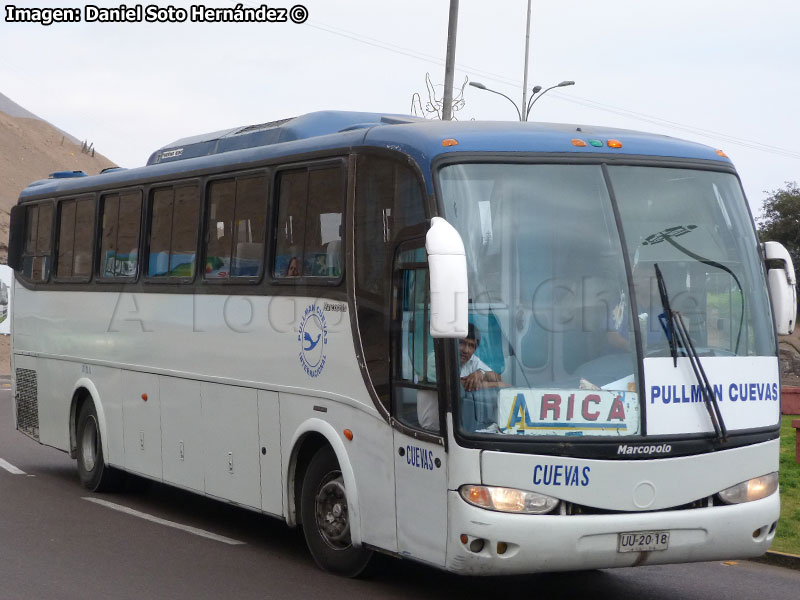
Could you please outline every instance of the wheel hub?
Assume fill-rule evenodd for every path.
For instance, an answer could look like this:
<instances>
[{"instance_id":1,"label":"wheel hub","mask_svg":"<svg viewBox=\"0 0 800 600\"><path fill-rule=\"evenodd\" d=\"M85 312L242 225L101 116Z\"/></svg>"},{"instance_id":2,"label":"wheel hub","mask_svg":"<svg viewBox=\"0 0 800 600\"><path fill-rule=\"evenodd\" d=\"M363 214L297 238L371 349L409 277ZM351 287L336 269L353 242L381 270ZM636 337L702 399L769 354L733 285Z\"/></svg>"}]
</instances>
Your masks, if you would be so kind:
<instances>
[{"instance_id":1,"label":"wheel hub","mask_svg":"<svg viewBox=\"0 0 800 600\"><path fill-rule=\"evenodd\" d=\"M89 417L83 431L81 442L81 455L84 468L87 472L91 472L94 468L96 463L98 435L97 428L97 423L93 417Z\"/></svg>"},{"instance_id":2,"label":"wheel hub","mask_svg":"<svg viewBox=\"0 0 800 600\"><path fill-rule=\"evenodd\" d=\"M345 549L351 545L349 530L349 517L343 480L340 473L336 473L321 484L315 500L316 509L317 525L322 537L329 546L335 549Z\"/></svg>"}]
</instances>

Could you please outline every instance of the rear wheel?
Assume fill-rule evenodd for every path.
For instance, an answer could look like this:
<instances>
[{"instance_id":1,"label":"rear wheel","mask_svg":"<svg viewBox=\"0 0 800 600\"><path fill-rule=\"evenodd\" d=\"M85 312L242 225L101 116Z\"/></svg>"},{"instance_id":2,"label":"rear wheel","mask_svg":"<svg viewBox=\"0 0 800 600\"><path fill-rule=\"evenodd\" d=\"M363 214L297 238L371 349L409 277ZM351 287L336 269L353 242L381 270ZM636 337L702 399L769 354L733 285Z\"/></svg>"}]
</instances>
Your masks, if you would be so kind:
<instances>
[{"instance_id":1,"label":"rear wheel","mask_svg":"<svg viewBox=\"0 0 800 600\"><path fill-rule=\"evenodd\" d=\"M119 487L121 480L121 473L105 464L102 448L102 441L95 406L90 399L83 403L79 414L77 426L77 461L79 477L83 485L89 490L98 492L111 491Z\"/></svg>"},{"instance_id":2,"label":"rear wheel","mask_svg":"<svg viewBox=\"0 0 800 600\"><path fill-rule=\"evenodd\" d=\"M373 553L364 547L356 548L352 545L350 530L350 517L345 487L341 471L333 450L329 447L323 447L315 454L310 463L303 479L301 498L301 513L304 535L311 554L317 564L324 570L349 577L355 577L363 573L371 559Z\"/></svg>"}]
</instances>

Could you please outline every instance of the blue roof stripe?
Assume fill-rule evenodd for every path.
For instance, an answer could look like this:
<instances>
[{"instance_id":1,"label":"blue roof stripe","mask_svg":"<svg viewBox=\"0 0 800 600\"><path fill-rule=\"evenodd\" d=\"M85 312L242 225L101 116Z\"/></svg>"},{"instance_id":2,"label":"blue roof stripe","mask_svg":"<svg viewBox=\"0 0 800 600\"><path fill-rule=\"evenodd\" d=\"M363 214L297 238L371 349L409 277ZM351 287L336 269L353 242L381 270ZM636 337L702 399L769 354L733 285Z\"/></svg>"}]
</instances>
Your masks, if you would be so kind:
<instances>
[{"instance_id":1,"label":"blue roof stripe","mask_svg":"<svg viewBox=\"0 0 800 600\"><path fill-rule=\"evenodd\" d=\"M322 111L275 123L228 130L179 140L152 153L151 163L160 152L183 149L177 159L141 167L74 179L53 179L36 182L21 192L20 198L65 193L76 193L97 187L120 187L134 184L144 179L172 178L206 170L230 167L309 152L364 147L380 147L398 150L411 156L424 172L429 171L431 162L441 155L468 152L509 152L591 154L597 156L620 154L729 162L710 147L665 136L612 128L528 122L452 121L429 121L408 116L358 112ZM572 138L603 141L602 147L574 147ZM620 149L608 148L607 139L619 139L624 146ZM455 138L459 145L443 147L441 141L448 138Z\"/></svg>"}]
</instances>

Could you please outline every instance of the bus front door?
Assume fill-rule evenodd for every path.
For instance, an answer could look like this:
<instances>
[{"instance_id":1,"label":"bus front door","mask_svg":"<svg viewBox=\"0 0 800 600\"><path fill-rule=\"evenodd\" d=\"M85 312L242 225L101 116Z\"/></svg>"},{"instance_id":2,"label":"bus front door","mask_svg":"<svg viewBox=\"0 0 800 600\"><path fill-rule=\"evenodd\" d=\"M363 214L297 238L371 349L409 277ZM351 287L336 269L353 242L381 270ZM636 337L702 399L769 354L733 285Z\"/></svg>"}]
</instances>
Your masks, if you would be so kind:
<instances>
[{"instance_id":1,"label":"bus front door","mask_svg":"<svg viewBox=\"0 0 800 600\"><path fill-rule=\"evenodd\" d=\"M447 526L447 498L446 457L441 435L438 387L436 381L436 365L433 341L429 334L429 289L427 259L424 248L416 245L406 249L401 248L395 259L392 355L392 407L394 430L396 503L398 548L401 554L442 567L445 563Z\"/></svg>"}]
</instances>

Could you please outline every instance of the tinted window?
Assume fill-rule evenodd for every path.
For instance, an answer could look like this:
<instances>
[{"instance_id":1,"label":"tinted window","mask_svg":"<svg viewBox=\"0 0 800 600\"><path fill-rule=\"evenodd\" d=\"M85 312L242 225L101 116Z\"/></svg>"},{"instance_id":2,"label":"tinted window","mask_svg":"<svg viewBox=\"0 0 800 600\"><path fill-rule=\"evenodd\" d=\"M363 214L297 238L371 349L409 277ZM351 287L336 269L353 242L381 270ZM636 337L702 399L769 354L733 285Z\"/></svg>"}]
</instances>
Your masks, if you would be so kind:
<instances>
[{"instance_id":1,"label":"tinted window","mask_svg":"<svg viewBox=\"0 0 800 600\"><path fill-rule=\"evenodd\" d=\"M342 271L342 220L345 197L345 173L341 165L330 167L306 169L281 173L278 180L279 202L276 232L276 256L274 266L274 277L287 278L301 276L339 278Z\"/></svg>"},{"instance_id":2,"label":"tinted window","mask_svg":"<svg viewBox=\"0 0 800 600\"><path fill-rule=\"evenodd\" d=\"M51 202L40 204L28 207L26 213L26 232L22 274L35 281L46 281L49 276L51 257L51 246L53 211L53 206Z\"/></svg>"},{"instance_id":3,"label":"tinted window","mask_svg":"<svg viewBox=\"0 0 800 600\"><path fill-rule=\"evenodd\" d=\"M135 278L137 269L140 224L141 214L141 192L135 191L118 194L108 195L103 198L102 211L102 237L100 259L100 273L103 278Z\"/></svg>"},{"instance_id":4,"label":"tinted window","mask_svg":"<svg viewBox=\"0 0 800 600\"><path fill-rule=\"evenodd\" d=\"M256 277L260 275L263 262L267 207L266 180L264 176L238 179L236 183L236 205L234 225L234 243L231 276Z\"/></svg>"},{"instance_id":5,"label":"tinted window","mask_svg":"<svg viewBox=\"0 0 800 600\"><path fill-rule=\"evenodd\" d=\"M258 176L216 181L209 186L209 207L208 211L205 271L205 278L212 280L226 280L232 277L258 277L261 273L263 262L264 241L268 199L265 176Z\"/></svg>"},{"instance_id":6,"label":"tinted window","mask_svg":"<svg viewBox=\"0 0 800 600\"><path fill-rule=\"evenodd\" d=\"M75 232L76 201L74 200L61 202L60 207L60 215L58 239L58 251L56 267L56 272L58 277L68 278L73 276L73 271Z\"/></svg>"},{"instance_id":7,"label":"tinted window","mask_svg":"<svg viewBox=\"0 0 800 600\"><path fill-rule=\"evenodd\" d=\"M194 276L199 219L199 189L195 186L184 186L176 188L161 189L154 192L152 201L148 273L150 277L182 277L189 278Z\"/></svg>"},{"instance_id":8,"label":"tinted window","mask_svg":"<svg viewBox=\"0 0 800 600\"><path fill-rule=\"evenodd\" d=\"M276 256L274 268L274 277L296 277L302 274L303 251L305 230L304 225L307 205L308 185L308 171L281 172L279 179L279 201L276 237Z\"/></svg>"},{"instance_id":9,"label":"tinted window","mask_svg":"<svg viewBox=\"0 0 800 600\"><path fill-rule=\"evenodd\" d=\"M94 244L95 220L95 201L89 198L76 200L76 208L74 242L73 265L72 273L73 277L90 278L92 270L92 256Z\"/></svg>"},{"instance_id":10,"label":"tinted window","mask_svg":"<svg viewBox=\"0 0 800 600\"><path fill-rule=\"evenodd\" d=\"M383 402L389 404L389 348L391 313L392 262L399 234L403 229L425 221L424 200L419 181L410 168L396 161L370 156L360 156L357 165L356 196L354 221L357 312L360 330L363 334L361 342L364 356L374 389Z\"/></svg>"},{"instance_id":11,"label":"tinted window","mask_svg":"<svg viewBox=\"0 0 800 600\"><path fill-rule=\"evenodd\" d=\"M92 254L94 235L94 214L95 201L91 198L67 200L60 202L60 212L58 232L58 254L56 268L56 275L60 278L77 278L88 280L91 274Z\"/></svg>"}]
</instances>

